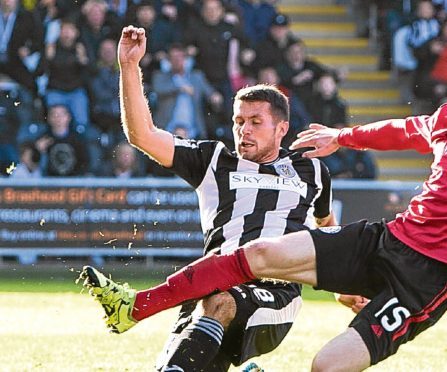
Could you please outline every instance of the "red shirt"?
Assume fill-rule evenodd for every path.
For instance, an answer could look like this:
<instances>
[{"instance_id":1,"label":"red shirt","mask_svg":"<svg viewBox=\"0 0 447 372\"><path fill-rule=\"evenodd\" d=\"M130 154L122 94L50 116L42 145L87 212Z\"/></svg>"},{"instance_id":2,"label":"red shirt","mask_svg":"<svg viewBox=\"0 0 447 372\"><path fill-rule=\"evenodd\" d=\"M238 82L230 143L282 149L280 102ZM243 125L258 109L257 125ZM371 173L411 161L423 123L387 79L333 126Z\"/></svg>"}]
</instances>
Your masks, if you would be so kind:
<instances>
[{"instance_id":1,"label":"red shirt","mask_svg":"<svg viewBox=\"0 0 447 372\"><path fill-rule=\"evenodd\" d=\"M407 245L422 254L443 262L447 264L447 105L442 105L432 116L419 116L402 119L387 120L361 126L343 129L338 138L339 145L357 149L392 150L402 150L413 149L422 153L433 152L434 160L431 166L431 176L424 182L421 194L413 197L406 211L398 214L394 220L388 223L388 227L394 236Z\"/></svg>"}]
</instances>

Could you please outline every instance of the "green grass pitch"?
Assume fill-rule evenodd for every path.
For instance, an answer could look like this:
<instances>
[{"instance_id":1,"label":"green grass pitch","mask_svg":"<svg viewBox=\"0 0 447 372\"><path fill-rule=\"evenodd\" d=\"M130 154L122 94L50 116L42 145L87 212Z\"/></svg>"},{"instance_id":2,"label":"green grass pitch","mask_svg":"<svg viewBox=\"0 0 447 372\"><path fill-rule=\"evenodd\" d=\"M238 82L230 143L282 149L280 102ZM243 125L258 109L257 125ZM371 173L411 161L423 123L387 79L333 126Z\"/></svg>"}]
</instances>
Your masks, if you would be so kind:
<instances>
[{"instance_id":1,"label":"green grass pitch","mask_svg":"<svg viewBox=\"0 0 447 372\"><path fill-rule=\"evenodd\" d=\"M176 310L171 310L147 319L125 334L119 335L108 334L102 320L102 310L86 293L80 294L80 287L75 287L73 283L76 273L67 271L63 276L45 274L43 278L26 271L7 273L3 268L0 272L0 371L151 371L176 316ZM306 289L303 307L291 332L276 351L253 360L268 372L283 371L308 371L312 357L321 346L332 337L343 331L354 315L349 310L331 300L331 295ZM447 371L447 317L444 317L436 326L423 333L414 341L402 347L399 353L370 371ZM154 281L140 281L135 277L134 283L141 289ZM231 371L240 371L242 368L232 368Z\"/></svg>"}]
</instances>

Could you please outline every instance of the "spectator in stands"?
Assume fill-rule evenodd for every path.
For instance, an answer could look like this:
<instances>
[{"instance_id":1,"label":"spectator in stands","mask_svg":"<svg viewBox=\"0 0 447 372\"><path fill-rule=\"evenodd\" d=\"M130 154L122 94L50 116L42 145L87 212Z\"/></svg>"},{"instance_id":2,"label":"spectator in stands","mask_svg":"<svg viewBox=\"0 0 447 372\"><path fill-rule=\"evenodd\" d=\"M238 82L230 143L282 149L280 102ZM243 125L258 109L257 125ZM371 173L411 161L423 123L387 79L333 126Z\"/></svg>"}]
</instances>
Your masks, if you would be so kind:
<instances>
[{"instance_id":1,"label":"spectator in stands","mask_svg":"<svg viewBox=\"0 0 447 372\"><path fill-rule=\"evenodd\" d=\"M379 1L376 1L377 9L377 16L376 23L377 33L377 46L379 57L379 70L391 70L392 66L392 40L394 35L397 30L408 22L411 12L411 6L403 6L402 0L383 0ZM409 1L407 4L411 5Z\"/></svg>"},{"instance_id":2,"label":"spectator in stands","mask_svg":"<svg viewBox=\"0 0 447 372\"><path fill-rule=\"evenodd\" d=\"M67 107L61 105L57 105L48 108L48 115L47 117L48 129L44 136L43 136L36 141L36 146L44 158L44 174L50 176L81 176L86 174L89 162L88 149L80 135L70 127L71 117L70 112Z\"/></svg>"},{"instance_id":3,"label":"spectator in stands","mask_svg":"<svg viewBox=\"0 0 447 372\"><path fill-rule=\"evenodd\" d=\"M52 0L40 0L36 5L33 12L34 16L43 27L44 38L45 44L49 43L52 44L56 43L58 37L60 32L60 22L61 18L68 16L61 5L62 1Z\"/></svg>"},{"instance_id":4,"label":"spectator in stands","mask_svg":"<svg viewBox=\"0 0 447 372\"><path fill-rule=\"evenodd\" d=\"M185 44L188 45L188 54L195 56L197 68L203 71L207 79L224 97L224 112L228 113L232 112L232 97L233 93L228 73L227 67L229 59L230 42L233 38L239 40L241 53L245 53L248 43L241 30L235 26L224 21L224 10L221 0L204 0L201 13L202 19L185 32Z\"/></svg>"},{"instance_id":5,"label":"spectator in stands","mask_svg":"<svg viewBox=\"0 0 447 372\"><path fill-rule=\"evenodd\" d=\"M277 86L289 99L290 112L289 125L289 129L287 135L283 138L282 145L283 147L288 148L291 143L296 139L296 134L304 129L311 121L310 115L302 103L293 92L281 84L280 78L275 68L273 67L264 67L259 70L257 82Z\"/></svg>"},{"instance_id":6,"label":"spectator in stands","mask_svg":"<svg viewBox=\"0 0 447 372\"><path fill-rule=\"evenodd\" d=\"M438 35L440 28L439 22L436 17L436 10L431 0L420 0L417 5L416 14L416 19L410 23L410 32L408 36L408 45L413 48L417 48L423 44L428 40Z\"/></svg>"},{"instance_id":7,"label":"spectator in stands","mask_svg":"<svg viewBox=\"0 0 447 372\"><path fill-rule=\"evenodd\" d=\"M61 20L64 18L69 16L71 9L72 15L76 14L75 10L72 10L67 4L68 0L39 0L34 9L33 8L33 13L36 20L43 28L43 36L45 45L55 45L60 36ZM38 67L40 75L36 79L38 93L40 97L44 97L46 94L48 79L47 62L44 54L40 61Z\"/></svg>"},{"instance_id":8,"label":"spectator in stands","mask_svg":"<svg viewBox=\"0 0 447 372\"><path fill-rule=\"evenodd\" d=\"M440 28L439 23L435 16L435 10L434 6L430 0L422 0L417 4L416 19L408 25L404 26L397 30L393 38L393 62L398 74L398 82L403 102L411 102L413 98L412 87L414 76L414 72L417 67L417 60L414 56L413 49L421 47L425 43L438 35Z\"/></svg>"},{"instance_id":9,"label":"spectator in stands","mask_svg":"<svg viewBox=\"0 0 447 372\"><path fill-rule=\"evenodd\" d=\"M418 61L418 66L415 72L415 77L413 87L415 96L419 107L418 112L432 112L438 105L444 101L447 94L447 24L445 21L441 28L440 35L424 44L419 48L415 49L414 53Z\"/></svg>"},{"instance_id":10,"label":"spectator in stands","mask_svg":"<svg viewBox=\"0 0 447 372\"><path fill-rule=\"evenodd\" d=\"M44 24L48 21L57 18L65 18L69 16L75 16L79 9L81 2L77 3L69 0L37 0L36 5L33 10L34 13L40 13L39 18L44 20Z\"/></svg>"},{"instance_id":11,"label":"spectator in stands","mask_svg":"<svg viewBox=\"0 0 447 372\"><path fill-rule=\"evenodd\" d=\"M136 10L136 24L141 27L150 32L148 35L150 39L149 40L148 49L155 55L160 52L166 52L170 44L182 41L182 31L180 27L171 21L172 18L163 15L157 16L154 8L151 2L147 0L144 1L141 1ZM169 4L164 5L170 9L171 5ZM156 56L156 60L160 60L162 58ZM173 11L174 15L177 12Z\"/></svg>"},{"instance_id":12,"label":"spectator in stands","mask_svg":"<svg viewBox=\"0 0 447 372\"><path fill-rule=\"evenodd\" d=\"M187 25L193 24L200 16L200 10L199 10L201 1L195 0L150 0L153 2L155 10L158 16L157 18L165 18L170 22L174 22L176 26L181 32L189 26Z\"/></svg>"},{"instance_id":13,"label":"spectator in stands","mask_svg":"<svg viewBox=\"0 0 447 372\"><path fill-rule=\"evenodd\" d=\"M183 1L179 0L161 0L159 1L155 1L155 7L157 15L157 20L162 20L169 25L170 31L181 37L183 31L182 27L182 23L180 19L183 6Z\"/></svg>"},{"instance_id":14,"label":"spectator in stands","mask_svg":"<svg viewBox=\"0 0 447 372\"><path fill-rule=\"evenodd\" d=\"M138 159L136 150L126 141L122 141L115 146L112 152L112 157L111 161L102 168L99 175L105 177L128 178L139 177L143 176L142 175L139 170Z\"/></svg>"},{"instance_id":15,"label":"spectator in stands","mask_svg":"<svg viewBox=\"0 0 447 372\"><path fill-rule=\"evenodd\" d=\"M80 38L86 48L88 57L91 63L95 63L100 43L106 38L111 38L117 40L120 34L121 23L118 17L113 12L109 12L107 4L104 0L87 0L82 7L82 12L80 22Z\"/></svg>"},{"instance_id":16,"label":"spectator in stands","mask_svg":"<svg viewBox=\"0 0 447 372\"><path fill-rule=\"evenodd\" d=\"M108 11L121 20L123 20L126 16L128 9L131 8L135 1L131 0L105 0L107 7Z\"/></svg>"},{"instance_id":17,"label":"spectator in stands","mask_svg":"<svg viewBox=\"0 0 447 372\"><path fill-rule=\"evenodd\" d=\"M92 121L101 132L109 137L108 145L114 144L123 136L120 119L119 94L119 72L117 58L117 44L115 40L109 39L104 39L100 45L96 72L90 84Z\"/></svg>"},{"instance_id":18,"label":"spectator in stands","mask_svg":"<svg viewBox=\"0 0 447 372\"><path fill-rule=\"evenodd\" d=\"M210 85L201 71L197 70L188 71L185 69L186 53L183 47L179 44L173 44L168 51L169 60L171 67L170 71L166 72L159 71L154 74L153 81L153 89L157 96L158 103L154 118L157 125L173 133L177 127L182 127L186 129L188 138L203 138L207 137L207 132L204 117L204 112L202 102L206 99L218 108L222 103L222 96Z\"/></svg>"},{"instance_id":19,"label":"spectator in stands","mask_svg":"<svg viewBox=\"0 0 447 372\"><path fill-rule=\"evenodd\" d=\"M84 133L90 121L89 116L89 101L85 85L87 77L89 73L89 65L90 61L87 55L85 46L78 38L79 32L74 22L68 19L62 20L60 36L56 44L48 44L46 48L46 57L48 61L48 76L49 78L46 95L46 102L47 106L63 105L68 107L73 118L76 128L80 133Z\"/></svg>"},{"instance_id":20,"label":"spectator in stands","mask_svg":"<svg viewBox=\"0 0 447 372\"><path fill-rule=\"evenodd\" d=\"M272 66L279 66L286 63L286 59L285 56L287 48L292 44L299 40L289 28L289 21L286 15L282 14L278 14L273 20L266 39L257 46L256 51L256 58L252 66L257 70L261 68Z\"/></svg>"},{"instance_id":21,"label":"spectator in stands","mask_svg":"<svg viewBox=\"0 0 447 372\"><path fill-rule=\"evenodd\" d=\"M0 0L0 13L2 25L0 45L0 72L7 75L30 91L36 94L36 87L33 75L27 66L27 58L36 52L40 53L43 49L42 28L34 21L34 17L31 13L20 8L19 0Z\"/></svg>"},{"instance_id":22,"label":"spectator in stands","mask_svg":"<svg viewBox=\"0 0 447 372\"><path fill-rule=\"evenodd\" d=\"M347 106L345 102L339 98L337 83L333 74L329 73L325 73L317 80L315 92L313 95L310 113L311 113L313 122L323 123L330 127L341 128L346 126L347 122ZM339 178L358 178L371 179L376 178L376 168L374 160L370 152L364 151L359 151L346 148L342 148L341 150L322 159L327 166L332 177Z\"/></svg>"},{"instance_id":23,"label":"spectator in stands","mask_svg":"<svg viewBox=\"0 0 447 372\"><path fill-rule=\"evenodd\" d=\"M309 110L312 118L312 122L324 123L324 125L332 127L343 127L347 125L346 102L339 97L337 83L335 77L330 73L323 73L315 84L315 91L310 102Z\"/></svg>"},{"instance_id":24,"label":"spectator in stands","mask_svg":"<svg viewBox=\"0 0 447 372\"><path fill-rule=\"evenodd\" d=\"M42 173L40 167L40 163L41 157L40 153L32 142L26 142L19 145L20 158L19 163L10 176L12 178L22 178L26 179L33 178L42 178Z\"/></svg>"},{"instance_id":25,"label":"spectator in stands","mask_svg":"<svg viewBox=\"0 0 447 372\"><path fill-rule=\"evenodd\" d=\"M6 168L10 166L13 163L18 164L19 158L17 147L16 138L19 127L19 119L17 111L14 104L14 98L10 96L9 92L0 91L0 175L6 175Z\"/></svg>"},{"instance_id":26,"label":"spectator in stands","mask_svg":"<svg viewBox=\"0 0 447 372\"><path fill-rule=\"evenodd\" d=\"M243 28L244 34L248 39L252 48L254 48L265 40L269 31L270 26L277 15L277 12L273 5L268 1L262 0L236 0L236 4L240 7L241 11Z\"/></svg>"},{"instance_id":27,"label":"spectator in stands","mask_svg":"<svg viewBox=\"0 0 447 372\"><path fill-rule=\"evenodd\" d=\"M23 124L31 121L33 117L33 100L37 94L37 88L35 80L35 76L37 64L43 52L43 31L41 25L36 21L31 13L21 8L19 0L0 0L0 18L1 22L0 43L0 74L4 75L3 80L7 78L20 85L15 89L18 94L18 100L22 104L17 108L19 116L20 123Z\"/></svg>"},{"instance_id":28,"label":"spectator in stands","mask_svg":"<svg viewBox=\"0 0 447 372\"><path fill-rule=\"evenodd\" d=\"M142 70L144 83L150 85L152 78L153 72L160 67L160 61L166 57L166 53L169 45L181 41L182 37L179 28L171 27L170 21L163 17L156 17L156 12L150 0L143 0L133 9L134 15L129 14L128 17L133 20L128 24L133 24L137 27L144 28L148 37L146 48L146 53L140 64Z\"/></svg>"},{"instance_id":29,"label":"spectator in stands","mask_svg":"<svg viewBox=\"0 0 447 372\"><path fill-rule=\"evenodd\" d=\"M305 43L301 40L297 40L287 48L286 55L286 62L277 68L282 84L292 91L308 110L311 104L314 83L328 70L324 66L307 58L306 54Z\"/></svg>"}]
</instances>

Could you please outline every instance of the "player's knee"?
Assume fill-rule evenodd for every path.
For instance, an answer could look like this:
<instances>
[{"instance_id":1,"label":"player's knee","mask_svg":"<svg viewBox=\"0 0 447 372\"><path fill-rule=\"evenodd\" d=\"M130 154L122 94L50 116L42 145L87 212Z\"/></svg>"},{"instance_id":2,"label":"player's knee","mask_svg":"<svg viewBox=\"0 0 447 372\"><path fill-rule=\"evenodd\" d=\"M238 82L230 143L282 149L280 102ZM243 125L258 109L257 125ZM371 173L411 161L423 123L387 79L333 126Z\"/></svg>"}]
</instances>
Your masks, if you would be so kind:
<instances>
[{"instance_id":1,"label":"player's knee","mask_svg":"<svg viewBox=\"0 0 447 372\"><path fill-rule=\"evenodd\" d=\"M263 275L269 267L270 258L271 252L270 242L266 239L257 239L250 242L243 246L247 258L251 269L253 274L257 277L262 277L262 273Z\"/></svg>"},{"instance_id":2,"label":"player's knee","mask_svg":"<svg viewBox=\"0 0 447 372\"><path fill-rule=\"evenodd\" d=\"M201 301L202 311L203 315L214 319L218 321L222 324L224 328L227 328L236 315L236 303L233 297L228 292L224 292L209 297Z\"/></svg>"}]
</instances>

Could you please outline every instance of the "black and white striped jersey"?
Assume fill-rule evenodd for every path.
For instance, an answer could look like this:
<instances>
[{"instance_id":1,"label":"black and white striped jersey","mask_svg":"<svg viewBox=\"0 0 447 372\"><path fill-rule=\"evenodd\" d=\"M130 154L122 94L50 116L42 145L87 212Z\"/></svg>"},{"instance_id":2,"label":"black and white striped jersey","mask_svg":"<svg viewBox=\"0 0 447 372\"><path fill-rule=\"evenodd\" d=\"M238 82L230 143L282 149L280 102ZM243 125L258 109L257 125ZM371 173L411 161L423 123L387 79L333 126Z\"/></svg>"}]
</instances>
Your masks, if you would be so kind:
<instances>
[{"instance_id":1,"label":"black and white striped jersey","mask_svg":"<svg viewBox=\"0 0 447 372\"><path fill-rule=\"evenodd\" d=\"M314 217L323 218L331 213L331 182L327 168L317 159L302 158L301 154L288 152L282 148L278 160L268 164L260 164L247 160L238 158L236 154L231 152L222 142L187 140L175 136L175 150L172 170L195 188L198 195L202 229L205 237L205 252L220 247L222 253L228 252L258 237L273 237L308 228L315 227Z\"/></svg>"}]
</instances>

